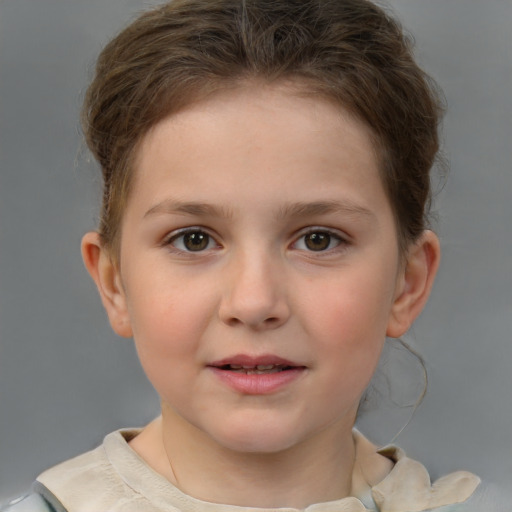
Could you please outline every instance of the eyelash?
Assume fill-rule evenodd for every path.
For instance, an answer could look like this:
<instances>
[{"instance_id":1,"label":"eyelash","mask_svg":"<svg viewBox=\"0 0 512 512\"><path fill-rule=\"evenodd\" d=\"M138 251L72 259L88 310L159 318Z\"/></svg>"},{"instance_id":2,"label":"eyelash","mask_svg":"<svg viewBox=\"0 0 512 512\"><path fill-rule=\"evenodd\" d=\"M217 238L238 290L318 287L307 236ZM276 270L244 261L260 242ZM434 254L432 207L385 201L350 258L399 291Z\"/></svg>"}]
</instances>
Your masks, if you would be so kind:
<instances>
[{"instance_id":1,"label":"eyelash","mask_svg":"<svg viewBox=\"0 0 512 512\"><path fill-rule=\"evenodd\" d=\"M164 240L163 245L168 247L173 251L182 254L190 254L199 253L212 248L213 247L209 247L213 242L217 248L220 247L212 235L209 234L206 230L199 227L195 227L191 228L185 228L171 234ZM203 240L206 239L206 246L195 251L187 249L184 245L187 236L191 237L195 235L204 235ZM182 240L183 248L177 247L176 242L181 239ZM197 241L201 241L199 237Z\"/></svg>"},{"instance_id":2,"label":"eyelash","mask_svg":"<svg viewBox=\"0 0 512 512\"><path fill-rule=\"evenodd\" d=\"M344 249L350 242L338 233L328 229L317 227L313 227L302 233L290 246L291 248L310 253L320 256L325 253L330 253ZM181 254L188 254L201 253L211 249L220 247L213 236L206 230L199 227L194 227L190 228L184 228L176 232L171 233L164 241L162 245L167 247L174 252ZM317 241L321 243L327 239L327 246L324 248L320 247L318 251L307 246L306 236L320 235ZM185 246L187 236L191 237L198 236L198 250L193 250ZM177 247L177 242L181 240L182 247ZM334 247L330 247L334 241L335 243ZM206 245L200 245L204 241ZM304 247L297 247L300 245Z\"/></svg>"},{"instance_id":3,"label":"eyelash","mask_svg":"<svg viewBox=\"0 0 512 512\"><path fill-rule=\"evenodd\" d=\"M313 227L302 233L291 246L296 248L296 249L310 253L316 256L320 256L327 253L330 254L346 248L349 243L347 239L337 232L328 229L317 227ZM319 239L321 243L323 240L321 237L327 237L327 247L317 250L312 249L307 247L306 237L313 235L322 235ZM301 248L297 247L300 242L306 247ZM333 242L337 243L332 248L331 245Z\"/></svg>"}]
</instances>

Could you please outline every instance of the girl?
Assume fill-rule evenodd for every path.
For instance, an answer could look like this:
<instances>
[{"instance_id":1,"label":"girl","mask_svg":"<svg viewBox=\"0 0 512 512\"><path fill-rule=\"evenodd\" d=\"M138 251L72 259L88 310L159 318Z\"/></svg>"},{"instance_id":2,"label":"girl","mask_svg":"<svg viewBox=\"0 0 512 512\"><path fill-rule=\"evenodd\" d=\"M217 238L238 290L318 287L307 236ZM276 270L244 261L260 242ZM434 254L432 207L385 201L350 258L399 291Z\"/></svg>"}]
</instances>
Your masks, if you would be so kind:
<instances>
[{"instance_id":1,"label":"girl","mask_svg":"<svg viewBox=\"0 0 512 512\"><path fill-rule=\"evenodd\" d=\"M162 401L162 415L143 429L114 432L98 449L46 471L37 480L32 495L12 508L16 510L244 510L258 509L375 511L480 510L479 478L465 471L451 474L431 485L425 469L396 448L377 449L353 429L359 401L373 374L386 336L399 338L407 331L427 300L439 262L439 241L427 227L429 172L438 148L439 103L433 85L412 60L409 46L398 25L381 10L364 0L322 1L177 0L140 17L106 47L99 59L95 78L87 93L83 124L90 149L101 164L104 181L102 216L98 232L86 234L81 245L84 261L97 286L115 333L134 338L141 363Z\"/></svg>"}]
</instances>

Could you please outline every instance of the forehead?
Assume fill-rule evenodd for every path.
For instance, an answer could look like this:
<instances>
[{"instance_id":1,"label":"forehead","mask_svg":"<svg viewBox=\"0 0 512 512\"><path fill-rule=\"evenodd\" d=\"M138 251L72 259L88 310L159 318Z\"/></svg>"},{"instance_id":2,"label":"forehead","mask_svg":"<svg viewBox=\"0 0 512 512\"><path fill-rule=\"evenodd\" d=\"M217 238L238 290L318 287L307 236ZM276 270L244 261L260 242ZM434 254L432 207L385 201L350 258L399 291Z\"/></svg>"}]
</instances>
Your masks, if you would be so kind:
<instances>
[{"instance_id":1,"label":"forehead","mask_svg":"<svg viewBox=\"0 0 512 512\"><path fill-rule=\"evenodd\" d=\"M199 201L201 195L210 200L213 192L219 202L233 202L240 194L239 188L252 180L262 194L271 199L276 197L296 201L308 201L313 184L315 190L328 195L333 177L345 184L353 199L359 190L373 188L376 195L382 193L376 153L371 131L366 125L332 102L320 96L314 96L303 89L292 84L265 85L254 84L231 90L219 92L169 116L154 126L143 139L136 156L132 198L155 205L172 191L174 199L187 201L188 197L179 197L193 191ZM262 180L272 185L266 188L260 186Z\"/></svg>"},{"instance_id":2,"label":"forehead","mask_svg":"<svg viewBox=\"0 0 512 512\"><path fill-rule=\"evenodd\" d=\"M179 111L168 116L151 128L139 144L135 160L135 167L140 175L145 171L145 160L156 155L162 156L162 149L173 144L173 151L168 151L168 156L193 158L202 156L197 152L198 145L205 150L213 151L226 135L230 135L230 154L225 157L230 158L245 143L247 149L251 146L255 156L263 143L271 146L278 133L281 146L280 154L285 156L288 145L300 140L305 143L301 151L306 154L320 150L326 153L337 146L367 159L372 166L377 158L373 142L373 133L368 126L332 100L312 92L299 82L285 82L272 85L255 82L250 82L236 88L218 91L206 98L198 101Z\"/></svg>"}]
</instances>

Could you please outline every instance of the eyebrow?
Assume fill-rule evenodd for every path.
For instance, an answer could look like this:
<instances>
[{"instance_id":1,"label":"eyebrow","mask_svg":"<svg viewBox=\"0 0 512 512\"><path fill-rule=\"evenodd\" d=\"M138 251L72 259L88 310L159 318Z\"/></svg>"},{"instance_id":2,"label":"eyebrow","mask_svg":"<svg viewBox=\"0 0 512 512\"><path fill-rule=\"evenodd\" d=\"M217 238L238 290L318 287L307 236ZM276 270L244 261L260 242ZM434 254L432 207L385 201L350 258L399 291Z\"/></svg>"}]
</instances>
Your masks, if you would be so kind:
<instances>
[{"instance_id":1,"label":"eyebrow","mask_svg":"<svg viewBox=\"0 0 512 512\"><path fill-rule=\"evenodd\" d=\"M351 201L341 201L334 200L330 201L324 201L302 202L293 203L285 206L279 211L278 217L282 218L291 217L307 217L323 215L334 213L341 213L351 215L367 217L374 217L375 215L371 210Z\"/></svg>"},{"instance_id":2,"label":"eyebrow","mask_svg":"<svg viewBox=\"0 0 512 512\"><path fill-rule=\"evenodd\" d=\"M368 217L374 217L375 215L371 210L351 201L328 200L328 201L297 202L285 205L277 212L276 219L299 217L310 217L335 213L341 213L349 215ZM178 214L202 217L232 218L232 211L222 206L213 205L208 203L194 202L186 202L169 199L161 202L152 207L144 214L144 218L155 215L162 214Z\"/></svg>"},{"instance_id":3,"label":"eyebrow","mask_svg":"<svg viewBox=\"0 0 512 512\"><path fill-rule=\"evenodd\" d=\"M171 200L165 200L152 207L144 214L144 218L159 214L179 214L203 217L210 217L230 218L232 215L228 209L221 206L216 206L211 204L196 202L186 202L169 199Z\"/></svg>"}]
</instances>

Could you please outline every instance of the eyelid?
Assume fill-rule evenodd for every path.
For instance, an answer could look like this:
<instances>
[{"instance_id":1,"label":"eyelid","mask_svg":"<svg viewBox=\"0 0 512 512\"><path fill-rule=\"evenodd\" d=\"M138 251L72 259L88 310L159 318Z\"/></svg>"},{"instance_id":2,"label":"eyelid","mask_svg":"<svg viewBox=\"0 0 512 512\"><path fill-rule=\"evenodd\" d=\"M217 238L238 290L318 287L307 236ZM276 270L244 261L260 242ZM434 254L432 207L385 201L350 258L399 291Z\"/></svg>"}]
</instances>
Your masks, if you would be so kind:
<instances>
[{"instance_id":1,"label":"eyelid","mask_svg":"<svg viewBox=\"0 0 512 512\"><path fill-rule=\"evenodd\" d=\"M345 249L351 242L350 237L345 233L336 229L319 226L312 226L299 230L294 237L294 241L291 245L292 248L304 237L309 234L318 233L326 234L338 241L338 243L335 247L328 249L316 251L309 249L298 249L312 254L316 256L326 255L335 251Z\"/></svg>"},{"instance_id":2,"label":"eyelid","mask_svg":"<svg viewBox=\"0 0 512 512\"><path fill-rule=\"evenodd\" d=\"M176 253L189 255L205 253L211 250L213 248L196 251L181 249L173 245L176 240L188 234L199 233L205 233L215 244L215 248L220 248L221 246L218 241L216 236L207 228L194 225L196 226L188 226L174 230L165 236L162 241L161 245Z\"/></svg>"}]
</instances>

